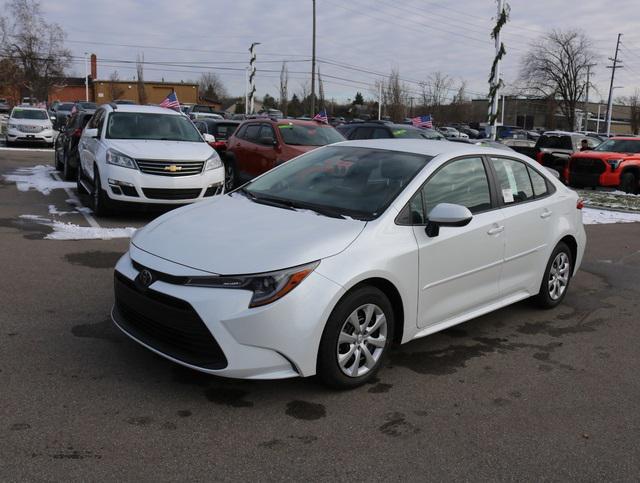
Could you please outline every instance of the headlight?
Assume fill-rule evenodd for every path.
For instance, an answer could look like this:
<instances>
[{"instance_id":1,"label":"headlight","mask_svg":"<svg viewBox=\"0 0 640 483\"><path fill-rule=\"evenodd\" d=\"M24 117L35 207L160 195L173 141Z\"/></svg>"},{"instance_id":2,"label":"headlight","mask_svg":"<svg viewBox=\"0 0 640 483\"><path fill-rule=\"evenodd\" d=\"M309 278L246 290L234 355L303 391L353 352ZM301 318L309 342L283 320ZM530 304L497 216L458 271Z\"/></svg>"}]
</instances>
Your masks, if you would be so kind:
<instances>
[{"instance_id":1,"label":"headlight","mask_svg":"<svg viewBox=\"0 0 640 483\"><path fill-rule=\"evenodd\" d=\"M207 171L218 168L222 167L222 163L220 158L216 151L207 159L206 164L205 170Z\"/></svg>"},{"instance_id":2,"label":"headlight","mask_svg":"<svg viewBox=\"0 0 640 483\"><path fill-rule=\"evenodd\" d=\"M129 157L113 149L108 149L106 155L106 163L114 165L133 169L137 169L135 162Z\"/></svg>"},{"instance_id":3,"label":"headlight","mask_svg":"<svg viewBox=\"0 0 640 483\"><path fill-rule=\"evenodd\" d=\"M623 160L624 159L615 159L613 160L607 160L607 161L610 166L612 170L616 170L620 164Z\"/></svg>"},{"instance_id":4,"label":"headlight","mask_svg":"<svg viewBox=\"0 0 640 483\"><path fill-rule=\"evenodd\" d=\"M8 126L9 129L17 129L19 128L17 124L11 123L9 123Z\"/></svg>"},{"instance_id":5,"label":"headlight","mask_svg":"<svg viewBox=\"0 0 640 483\"><path fill-rule=\"evenodd\" d=\"M281 298L292 290L297 286L319 265L319 261L308 264L278 271L260 274L233 276L194 277L187 280L186 285L194 286L248 290L254 292L249 307L257 307L271 303Z\"/></svg>"}]
</instances>

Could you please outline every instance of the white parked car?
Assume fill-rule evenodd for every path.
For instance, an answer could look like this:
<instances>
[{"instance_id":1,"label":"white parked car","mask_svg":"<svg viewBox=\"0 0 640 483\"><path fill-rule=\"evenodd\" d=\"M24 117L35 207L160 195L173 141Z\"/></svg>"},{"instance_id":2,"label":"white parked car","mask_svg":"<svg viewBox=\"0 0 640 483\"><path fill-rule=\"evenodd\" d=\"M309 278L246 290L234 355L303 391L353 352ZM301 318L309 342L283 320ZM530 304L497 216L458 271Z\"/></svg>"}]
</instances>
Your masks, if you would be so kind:
<instances>
[{"instance_id":1,"label":"white parked car","mask_svg":"<svg viewBox=\"0 0 640 483\"><path fill-rule=\"evenodd\" d=\"M440 127L439 130L445 137L450 138L454 138L469 139L469 136L467 134L457 130L456 128L450 127Z\"/></svg>"},{"instance_id":2,"label":"white parked car","mask_svg":"<svg viewBox=\"0 0 640 483\"><path fill-rule=\"evenodd\" d=\"M224 169L218 154L207 142L213 142L212 136L205 135L207 143L190 120L180 113L161 107L133 105L102 105L95 113L83 131L79 144L80 164L78 171L78 190L91 194L92 208L97 215L104 215L113 210L117 202L156 204L184 204L202 200L222 193L224 188Z\"/></svg>"},{"instance_id":3,"label":"white parked car","mask_svg":"<svg viewBox=\"0 0 640 483\"><path fill-rule=\"evenodd\" d=\"M381 139L338 143L309 152L263 174L240 189L214 200L166 213L135 234L128 251L115 267L115 301L112 318L122 331L147 348L177 363L212 374L239 378L268 379L319 374L328 385L353 388L373 378L392 342L403 343L428 335L532 296L547 309L560 304L583 256L586 240L578 196L526 156L491 148L423 140Z\"/></svg>"},{"instance_id":4,"label":"white parked car","mask_svg":"<svg viewBox=\"0 0 640 483\"><path fill-rule=\"evenodd\" d=\"M54 134L52 122L46 109L30 107L16 107L12 109L7 125L5 139L7 146L19 143L43 143L52 147L54 140Z\"/></svg>"}]
</instances>

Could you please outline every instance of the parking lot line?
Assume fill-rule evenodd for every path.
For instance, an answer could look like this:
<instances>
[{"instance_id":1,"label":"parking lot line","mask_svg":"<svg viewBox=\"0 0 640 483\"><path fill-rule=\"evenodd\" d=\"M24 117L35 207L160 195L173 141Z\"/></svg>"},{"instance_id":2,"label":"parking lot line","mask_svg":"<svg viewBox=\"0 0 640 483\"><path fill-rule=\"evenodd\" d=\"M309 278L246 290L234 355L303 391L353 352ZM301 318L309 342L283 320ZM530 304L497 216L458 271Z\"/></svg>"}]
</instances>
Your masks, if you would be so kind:
<instances>
[{"instance_id":1,"label":"parking lot line","mask_svg":"<svg viewBox=\"0 0 640 483\"><path fill-rule=\"evenodd\" d=\"M68 188L64 188L65 192L71 200L73 200L75 205L77 209L83 216L87 222L91 227L98 228L102 228L93 216L80 208L82 204L79 199L76 195L72 190ZM58 181L63 181L56 172L51 175Z\"/></svg>"}]
</instances>

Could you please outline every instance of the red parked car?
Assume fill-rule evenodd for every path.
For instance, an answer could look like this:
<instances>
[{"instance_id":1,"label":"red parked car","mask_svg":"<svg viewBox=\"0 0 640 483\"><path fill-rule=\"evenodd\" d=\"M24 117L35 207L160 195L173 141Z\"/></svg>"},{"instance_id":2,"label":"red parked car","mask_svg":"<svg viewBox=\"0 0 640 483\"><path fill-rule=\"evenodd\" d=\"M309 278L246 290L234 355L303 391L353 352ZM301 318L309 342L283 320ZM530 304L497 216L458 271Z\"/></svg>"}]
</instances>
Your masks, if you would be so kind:
<instances>
[{"instance_id":1,"label":"red parked car","mask_svg":"<svg viewBox=\"0 0 640 483\"><path fill-rule=\"evenodd\" d=\"M244 183L282 163L318 147L346 140L343 136L330 125L314 121L262 118L258 118L244 121L229 139L227 145L227 151L224 157L225 170L225 190L228 191Z\"/></svg>"},{"instance_id":2,"label":"red parked car","mask_svg":"<svg viewBox=\"0 0 640 483\"><path fill-rule=\"evenodd\" d=\"M605 141L592 150L573 153L570 159L565 174L570 186L578 188L603 186L604 187L615 187L628 193L636 194L640 192L640 137L615 137Z\"/></svg>"}]
</instances>

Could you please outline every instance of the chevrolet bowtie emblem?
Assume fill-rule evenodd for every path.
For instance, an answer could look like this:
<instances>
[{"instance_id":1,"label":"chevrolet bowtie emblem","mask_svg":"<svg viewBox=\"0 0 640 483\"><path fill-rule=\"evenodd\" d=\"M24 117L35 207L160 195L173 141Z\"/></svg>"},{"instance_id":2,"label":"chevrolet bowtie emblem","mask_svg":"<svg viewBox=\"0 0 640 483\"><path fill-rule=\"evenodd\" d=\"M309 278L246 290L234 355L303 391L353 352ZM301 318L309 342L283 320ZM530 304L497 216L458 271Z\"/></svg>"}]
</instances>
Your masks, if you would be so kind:
<instances>
[{"instance_id":1,"label":"chevrolet bowtie emblem","mask_svg":"<svg viewBox=\"0 0 640 483\"><path fill-rule=\"evenodd\" d=\"M165 166L164 169L166 171L172 172L181 171L182 167L180 166L172 165L168 165L170 166Z\"/></svg>"}]
</instances>

